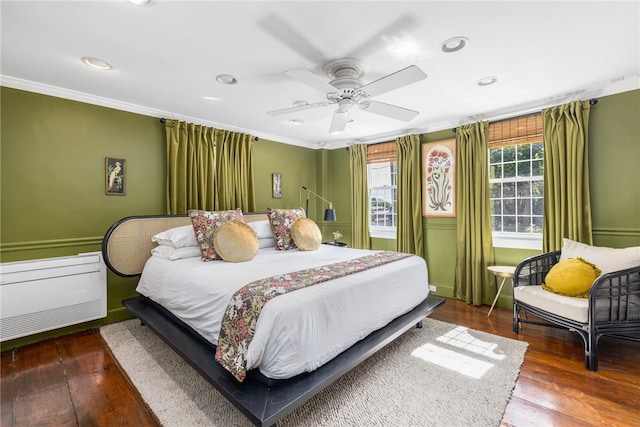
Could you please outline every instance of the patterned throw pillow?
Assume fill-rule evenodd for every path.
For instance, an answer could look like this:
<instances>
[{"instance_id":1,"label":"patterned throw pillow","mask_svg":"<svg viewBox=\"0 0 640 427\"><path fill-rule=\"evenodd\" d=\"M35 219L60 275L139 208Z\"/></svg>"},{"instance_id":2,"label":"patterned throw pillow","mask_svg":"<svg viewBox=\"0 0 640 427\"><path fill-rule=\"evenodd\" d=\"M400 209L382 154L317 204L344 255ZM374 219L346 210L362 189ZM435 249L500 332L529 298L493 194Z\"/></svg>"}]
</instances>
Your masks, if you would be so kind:
<instances>
[{"instance_id":1,"label":"patterned throw pillow","mask_svg":"<svg viewBox=\"0 0 640 427\"><path fill-rule=\"evenodd\" d=\"M243 221L243 214L240 208L235 210L219 211L189 210L188 214L191 219L197 242L200 247L202 261L218 260L222 259L216 252L214 246L214 232L217 227L226 222L234 220Z\"/></svg>"},{"instance_id":2,"label":"patterned throw pillow","mask_svg":"<svg viewBox=\"0 0 640 427\"><path fill-rule=\"evenodd\" d=\"M303 208L293 209L276 209L268 207L267 210L267 215L273 232L276 248L276 250L288 250L298 248L292 238L291 232L291 228L296 219L305 217L305 213Z\"/></svg>"}]
</instances>

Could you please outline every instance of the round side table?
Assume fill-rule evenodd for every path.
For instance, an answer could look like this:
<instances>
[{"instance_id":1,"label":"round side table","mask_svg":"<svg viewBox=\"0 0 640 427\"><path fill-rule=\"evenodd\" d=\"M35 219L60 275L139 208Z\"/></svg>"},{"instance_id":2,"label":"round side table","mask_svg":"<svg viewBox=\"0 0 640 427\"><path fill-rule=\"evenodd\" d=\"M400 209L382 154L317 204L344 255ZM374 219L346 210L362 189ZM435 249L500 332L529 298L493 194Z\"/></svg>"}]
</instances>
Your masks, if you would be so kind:
<instances>
[{"instance_id":1,"label":"round side table","mask_svg":"<svg viewBox=\"0 0 640 427\"><path fill-rule=\"evenodd\" d=\"M512 266L488 266L488 271L496 277L503 278L500 284L494 300L489 311L488 316L490 316L494 307L503 288L504 284L507 279L513 280L514 275L516 267Z\"/></svg>"}]
</instances>

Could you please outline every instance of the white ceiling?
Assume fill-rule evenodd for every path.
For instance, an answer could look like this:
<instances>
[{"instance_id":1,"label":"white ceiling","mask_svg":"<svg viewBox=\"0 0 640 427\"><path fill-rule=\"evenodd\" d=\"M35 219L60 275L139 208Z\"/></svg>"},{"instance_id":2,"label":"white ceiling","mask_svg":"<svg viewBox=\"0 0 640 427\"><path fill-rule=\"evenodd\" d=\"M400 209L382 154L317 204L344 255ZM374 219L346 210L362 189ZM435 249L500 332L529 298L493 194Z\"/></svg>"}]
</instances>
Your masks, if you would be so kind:
<instances>
[{"instance_id":1,"label":"white ceiling","mask_svg":"<svg viewBox=\"0 0 640 427\"><path fill-rule=\"evenodd\" d=\"M174 118L249 133L259 137L312 148L338 148L356 142L376 142L404 134L435 131L479 120L493 120L539 110L543 107L640 88L640 1L505 2L465 1L432 2L330 1L232 1L154 1L150 6L137 6L126 1L1 1L1 85L127 110L157 117ZM408 123L352 108L351 119L342 133L333 136L328 130L336 104L276 117L265 112L293 106L294 101L326 102L326 94L285 75L285 71L307 69L326 82L332 80L322 71L327 62L345 57L355 57L364 63L363 85L414 64L429 76L424 80L371 98L420 112ZM470 40L465 49L454 53L443 53L441 43L458 35ZM110 71L93 70L80 62L82 56L98 57L114 65ZM230 74L238 78L235 86L216 83L218 74ZM417 49L406 57L397 52L398 45L409 42ZM478 79L496 75L498 82L489 86L477 86ZM292 118L303 120L303 125L289 124Z\"/></svg>"}]
</instances>

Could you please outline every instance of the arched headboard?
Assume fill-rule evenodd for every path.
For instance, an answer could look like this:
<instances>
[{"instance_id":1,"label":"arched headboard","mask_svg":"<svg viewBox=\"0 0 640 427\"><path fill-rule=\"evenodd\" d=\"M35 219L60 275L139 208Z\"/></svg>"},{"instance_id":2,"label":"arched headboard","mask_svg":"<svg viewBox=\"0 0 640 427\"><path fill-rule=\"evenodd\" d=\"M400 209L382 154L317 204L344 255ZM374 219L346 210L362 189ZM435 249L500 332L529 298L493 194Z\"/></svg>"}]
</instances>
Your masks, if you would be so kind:
<instances>
[{"instance_id":1,"label":"arched headboard","mask_svg":"<svg viewBox=\"0 0 640 427\"><path fill-rule=\"evenodd\" d=\"M147 216L132 216L123 218L112 225L107 232L103 240L102 247L103 258L107 267L116 274L125 277L130 277L140 275L147 260L151 255L151 249L158 244L151 241L152 236L167 229L191 224L190 218L186 215L149 215ZM250 222L269 219L265 213L243 213L244 222Z\"/></svg>"}]
</instances>

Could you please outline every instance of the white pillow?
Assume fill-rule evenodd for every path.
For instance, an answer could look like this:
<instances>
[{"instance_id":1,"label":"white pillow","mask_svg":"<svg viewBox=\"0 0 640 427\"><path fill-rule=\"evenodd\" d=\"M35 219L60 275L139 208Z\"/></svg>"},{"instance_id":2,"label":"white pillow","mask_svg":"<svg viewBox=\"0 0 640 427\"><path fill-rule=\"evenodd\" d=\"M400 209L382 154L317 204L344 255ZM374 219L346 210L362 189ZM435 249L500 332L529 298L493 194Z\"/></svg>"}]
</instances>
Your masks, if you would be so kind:
<instances>
[{"instance_id":1,"label":"white pillow","mask_svg":"<svg viewBox=\"0 0 640 427\"><path fill-rule=\"evenodd\" d=\"M191 246L176 248L166 245L157 246L151 250L152 255L154 256L173 261L186 258L199 257L201 253L199 246Z\"/></svg>"},{"instance_id":2,"label":"white pillow","mask_svg":"<svg viewBox=\"0 0 640 427\"><path fill-rule=\"evenodd\" d=\"M640 266L640 246L619 249L615 248L593 246L571 240L564 237L560 260L561 261L571 258L581 258L597 266L601 271L603 275L607 273L634 267Z\"/></svg>"},{"instance_id":3,"label":"white pillow","mask_svg":"<svg viewBox=\"0 0 640 427\"><path fill-rule=\"evenodd\" d=\"M275 247L275 242L272 236L268 238L266 238L258 239L258 247L260 248L264 248Z\"/></svg>"},{"instance_id":4,"label":"white pillow","mask_svg":"<svg viewBox=\"0 0 640 427\"><path fill-rule=\"evenodd\" d=\"M263 220L259 221L255 221L246 223L254 230L259 240L267 237L273 239L273 232L269 220Z\"/></svg>"},{"instance_id":5,"label":"white pillow","mask_svg":"<svg viewBox=\"0 0 640 427\"><path fill-rule=\"evenodd\" d=\"M160 245L165 245L177 248L194 246L198 246L192 224L169 229L155 235L151 238L152 242L156 242Z\"/></svg>"}]
</instances>

